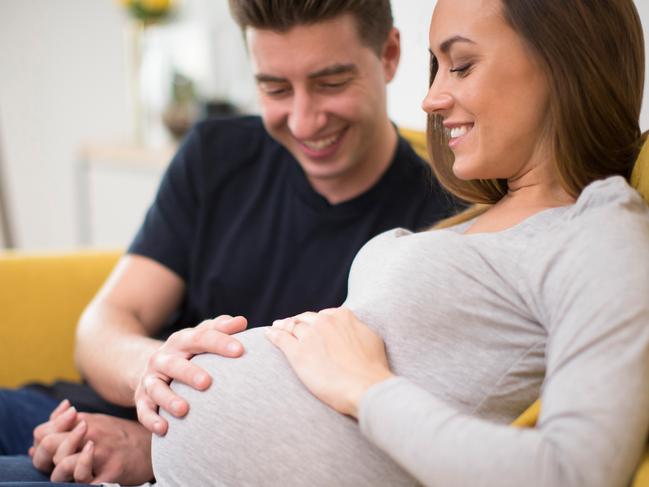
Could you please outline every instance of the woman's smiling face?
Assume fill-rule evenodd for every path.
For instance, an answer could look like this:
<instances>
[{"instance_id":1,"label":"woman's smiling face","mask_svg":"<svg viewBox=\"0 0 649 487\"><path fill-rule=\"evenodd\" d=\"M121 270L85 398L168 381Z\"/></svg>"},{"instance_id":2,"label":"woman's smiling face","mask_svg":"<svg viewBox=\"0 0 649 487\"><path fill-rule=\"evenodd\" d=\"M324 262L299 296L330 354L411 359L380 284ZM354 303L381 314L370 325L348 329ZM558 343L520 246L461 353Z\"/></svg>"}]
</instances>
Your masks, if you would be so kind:
<instances>
[{"instance_id":1,"label":"woman's smiling face","mask_svg":"<svg viewBox=\"0 0 649 487\"><path fill-rule=\"evenodd\" d=\"M430 50L438 70L422 106L427 113L441 116L449 138L449 145L455 156L453 172L460 179L502 179L515 180L524 177L527 173L552 163L549 123L549 84L539 62L518 34L509 26L504 17L500 0L438 0L434 11L430 28Z\"/></svg>"}]
</instances>

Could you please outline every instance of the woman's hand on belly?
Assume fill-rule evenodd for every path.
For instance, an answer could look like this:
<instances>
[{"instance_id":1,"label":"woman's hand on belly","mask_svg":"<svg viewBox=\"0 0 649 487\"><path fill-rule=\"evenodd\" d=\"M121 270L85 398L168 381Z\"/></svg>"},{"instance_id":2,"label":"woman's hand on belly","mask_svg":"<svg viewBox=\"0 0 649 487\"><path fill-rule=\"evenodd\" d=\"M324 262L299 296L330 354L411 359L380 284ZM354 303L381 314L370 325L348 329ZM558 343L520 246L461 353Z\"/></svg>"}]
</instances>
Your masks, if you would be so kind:
<instances>
[{"instance_id":1,"label":"woman's hand on belly","mask_svg":"<svg viewBox=\"0 0 649 487\"><path fill-rule=\"evenodd\" d=\"M318 313L310 312L274 322L273 326L267 329L267 338L282 351L299 378L316 397L339 412L356 417L361 398L370 387L393 376L388 365L384 343L381 337L363 323L348 309L342 307L322 311Z\"/></svg>"}]
</instances>

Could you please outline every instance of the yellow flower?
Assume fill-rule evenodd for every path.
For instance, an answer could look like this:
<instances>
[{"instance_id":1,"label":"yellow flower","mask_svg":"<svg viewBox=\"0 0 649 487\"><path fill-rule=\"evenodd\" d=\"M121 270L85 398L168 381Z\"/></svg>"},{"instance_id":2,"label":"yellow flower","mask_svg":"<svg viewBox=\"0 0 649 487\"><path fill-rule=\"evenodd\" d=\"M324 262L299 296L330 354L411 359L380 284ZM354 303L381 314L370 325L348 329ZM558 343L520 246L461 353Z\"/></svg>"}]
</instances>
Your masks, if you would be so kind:
<instances>
[{"instance_id":1,"label":"yellow flower","mask_svg":"<svg viewBox=\"0 0 649 487\"><path fill-rule=\"evenodd\" d=\"M171 0L140 0L140 5L141 3L142 8L149 11L162 12L169 10L171 6Z\"/></svg>"}]
</instances>

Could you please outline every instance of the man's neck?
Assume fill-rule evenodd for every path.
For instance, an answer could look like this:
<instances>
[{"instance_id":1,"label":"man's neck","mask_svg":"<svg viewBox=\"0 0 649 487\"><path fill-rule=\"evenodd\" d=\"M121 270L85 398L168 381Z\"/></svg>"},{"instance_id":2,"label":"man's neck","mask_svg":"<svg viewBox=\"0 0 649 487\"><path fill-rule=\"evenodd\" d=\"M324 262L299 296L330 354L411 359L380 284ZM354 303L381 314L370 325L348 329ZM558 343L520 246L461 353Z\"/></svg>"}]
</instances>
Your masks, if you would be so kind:
<instances>
[{"instance_id":1,"label":"man's neck","mask_svg":"<svg viewBox=\"0 0 649 487\"><path fill-rule=\"evenodd\" d=\"M369 154L367 163L355 166L349 173L337 178L319 179L309 179L310 183L316 192L323 196L332 206L352 199L366 192L376 185L391 164L397 149L398 136L396 129L388 120L385 129L376 134L373 141L375 149Z\"/></svg>"}]
</instances>

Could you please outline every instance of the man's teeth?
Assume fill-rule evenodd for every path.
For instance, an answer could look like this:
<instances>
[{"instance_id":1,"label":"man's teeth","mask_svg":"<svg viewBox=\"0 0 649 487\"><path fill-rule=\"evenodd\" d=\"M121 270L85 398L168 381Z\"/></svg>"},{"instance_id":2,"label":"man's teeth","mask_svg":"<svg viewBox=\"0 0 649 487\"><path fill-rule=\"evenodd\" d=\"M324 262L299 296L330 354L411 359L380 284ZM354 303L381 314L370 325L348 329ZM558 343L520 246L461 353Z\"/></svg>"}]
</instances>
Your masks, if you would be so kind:
<instances>
[{"instance_id":1,"label":"man's teeth","mask_svg":"<svg viewBox=\"0 0 649 487\"><path fill-rule=\"evenodd\" d=\"M316 140L302 141L303 144L310 149L315 150L321 150L333 144L339 139L340 133L338 133L323 139Z\"/></svg>"},{"instance_id":2,"label":"man's teeth","mask_svg":"<svg viewBox=\"0 0 649 487\"><path fill-rule=\"evenodd\" d=\"M470 126L468 125L462 125L464 126L454 127L450 129L449 134L450 138L457 138L462 136L466 134L470 130Z\"/></svg>"}]
</instances>

